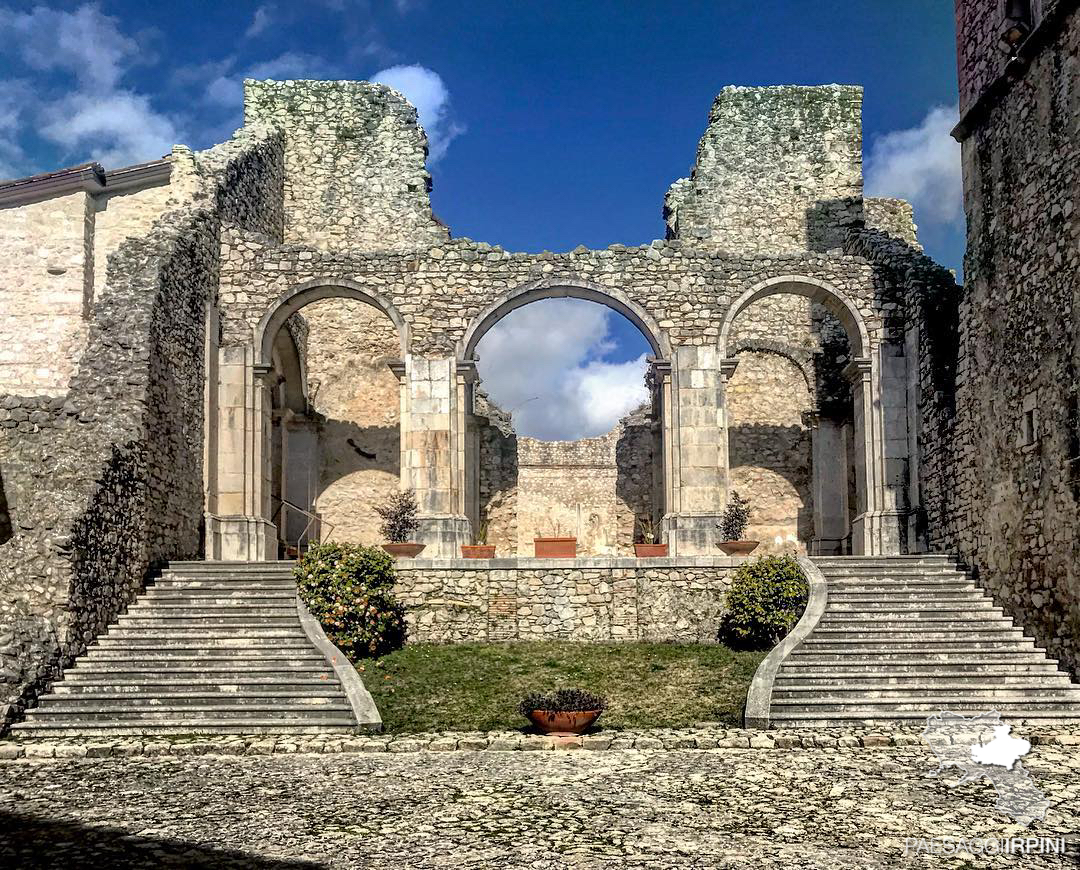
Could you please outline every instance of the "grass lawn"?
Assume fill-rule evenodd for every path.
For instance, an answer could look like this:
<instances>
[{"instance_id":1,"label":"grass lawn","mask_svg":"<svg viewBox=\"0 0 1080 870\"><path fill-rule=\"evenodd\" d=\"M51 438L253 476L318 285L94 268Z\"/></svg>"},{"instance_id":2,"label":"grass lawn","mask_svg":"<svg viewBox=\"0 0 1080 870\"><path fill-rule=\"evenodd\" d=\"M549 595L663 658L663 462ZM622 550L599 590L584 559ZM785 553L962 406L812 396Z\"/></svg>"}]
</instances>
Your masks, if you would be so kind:
<instances>
[{"instance_id":1,"label":"grass lawn","mask_svg":"<svg viewBox=\"0 0 1080 870\"><path fill-rule=\"evenodd\" d=\"M722 645L636 644L588 644L563 641L440 645L412 644L379 660L361 660L356 666L379 708L388 732L520 729L527 724L515 709L521 698L531 691L547 692L559 688L580 688L605 696L609 705L598 724L610 728L688 727L702 720L740 726L747 688L764 653L736 652Z\"/></svg>"}]
</instances>

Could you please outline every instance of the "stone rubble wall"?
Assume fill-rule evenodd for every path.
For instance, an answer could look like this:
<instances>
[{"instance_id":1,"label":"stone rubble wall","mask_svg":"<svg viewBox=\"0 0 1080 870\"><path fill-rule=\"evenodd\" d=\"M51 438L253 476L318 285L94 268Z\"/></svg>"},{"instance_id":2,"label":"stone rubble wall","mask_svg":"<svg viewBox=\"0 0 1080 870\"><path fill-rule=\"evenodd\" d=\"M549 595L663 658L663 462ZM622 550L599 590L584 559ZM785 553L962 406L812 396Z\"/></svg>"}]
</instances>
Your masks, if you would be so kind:
<instances>
[{"instance_id":1,"label":"stone rubble wall","mask_svg":"<svg viewBox=\"0 0 1080 870\"><path fill-rule=\"evenodd\" d=\"M244 80L245 123L270 123L285 133L285 241L333 249L372 251L411 251L446 242L450 234L432 215L429 196L431 178L425 167L428 140L417 122L417 112L399 93L386 86L367 82L271 81Z\"/></svg>"},{"instance_id":2,"label":"stone rubble wall","mask_svg":"<svg viewBox=\"0 0 1080 870\"><path fill-rule=\"evenodd\" d=\"M440 560L431 565L398 563L395 596L406 606L410 641L448 643L521 640L567 639L581 641L715 642L724 610L723 596L730 583L730 566L663 564L652 567L630 560L596 559L577 566L571 561L564 567L554 560L534 561L496 560L509 568L454 566Z\"/></svg>"},{"instance_id":3,"label":"stone rubble wall","mask_svg":"<svg viewBox=\"0 0 1080 870\"><path fill-rule=\"evenodd\" d=\"M968 235L965 285L957 301L960 329L944 359L931 356L927 363L948 374L955 368L955 402L948 401L947 382L942 400L930 404L925 429L936 436L938 494L929 521L931 539L937 547L959 551L997 601L1076 676L1080 676L1080 366L1080 142L1075 121L1080 115L1080 12L1065 17L1056 37L1042 50L962 144ZM996 46L981 47L994 23L992 11L982 12L978 3L958 3L962 81L972 90L985 83Z\"/></svg>"},{"instance_id":4,"label":"stone rubble wall","mask_svg":"<svg viewBox=\"0 0 1080 870\"><path fill-rule=\"evenodd\" d=\"M757 88L727 87L715 98L690 179L676 181L664 201L669 236L704 248L738 254L768 254L787 251L822 251L841 246L845 229L862 219L862 172L861 87L830 85L817 87L785 86Z\"/></svg>"},{"instance_id":5,"label":"stone rubble wall","mask_svg":"<svg viewBox=\"0 0 1080 870\"><path fill-rule=\"evenodd\" d=\"M15 533L0 549L0 728L5 725L41 692L131 600L153 565L171 559L197 558L201 551L205 323L207 307L214 299L220 260L220 225L224 220L262 232L280 218L281 141L272 131L252 129L233 141L190 160L191 200L156 223L147 235L123 242L109 260L106 289L90 311L86 351L64 397L0 395L0 469ZM238 190L260 195L257 201L240 202ZM225 184L233 185L232 195L221 192Z\"/></svg>"}]
</instances>

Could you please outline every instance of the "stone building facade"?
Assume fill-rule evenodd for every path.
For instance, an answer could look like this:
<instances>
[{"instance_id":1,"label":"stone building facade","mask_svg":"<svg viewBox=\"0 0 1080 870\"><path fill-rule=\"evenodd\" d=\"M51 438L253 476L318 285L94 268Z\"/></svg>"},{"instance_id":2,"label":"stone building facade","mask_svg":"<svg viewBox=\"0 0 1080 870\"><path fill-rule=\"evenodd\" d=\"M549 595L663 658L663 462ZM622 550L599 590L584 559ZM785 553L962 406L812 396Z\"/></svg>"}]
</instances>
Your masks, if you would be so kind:
<instances>
[{"instance_id":1,"label":"stone building facade","mask_svg":"<svg viewBox=\"0 0 1080 870\"><path fill-rule=\"evenodd\" d=\"M370 501L398 486L417 491L425 555L452 561L482 522L520 555L539 517L570 509L551 494L586 465L596 507L576 522L595 550L628 554L635 512L651 510L678 570L717 553L717 517L734 485L758 500L760 535L815 552L902 553L943 541L944 477L952 467L941 406L958 376L940 320L959 296L951 276L919 251L908 206L861 197L861 89L850 86L727 88L716 97L693 170L666 197L667 238L645 245L522 254L452 235L431 213L425 137L408 102L386 86L359 82L245 82L245 125L229 142L198 154L179 147L164 161L112 173L90 166L0 185L0 469L9 539L0 544L0 686L10 716L123 609L153 567L168 558L274 559L331 525L362 539L371 533ZM627 317L650 342L650 406L592 445L529 444L478 390L477 342L501 317L524 304L561 296L600 302ZM657 578L630 572L625 581L640 585ZM535 580L527 572L512 578L524 590Z\"/></svg>"},{"instance_id":2,"label":"stone building facade","mask_svg":"<svg viewBox=\"0 0 1080 870\"><path fill-rule=\"evenodd\" d=\"M1032 0L1014 3L956 0L961 120L953 135L961 141L968 236L964 289L946 318L958 328L942 331L941 377L955 383L955 396L945 391L925 408L929 449L940 455L943 482L927 505L931 545L961 553L1002 605L1075 674L1080 673L1080 206L1080 21L1076 0Z\"/></svg>"}]
</instances>

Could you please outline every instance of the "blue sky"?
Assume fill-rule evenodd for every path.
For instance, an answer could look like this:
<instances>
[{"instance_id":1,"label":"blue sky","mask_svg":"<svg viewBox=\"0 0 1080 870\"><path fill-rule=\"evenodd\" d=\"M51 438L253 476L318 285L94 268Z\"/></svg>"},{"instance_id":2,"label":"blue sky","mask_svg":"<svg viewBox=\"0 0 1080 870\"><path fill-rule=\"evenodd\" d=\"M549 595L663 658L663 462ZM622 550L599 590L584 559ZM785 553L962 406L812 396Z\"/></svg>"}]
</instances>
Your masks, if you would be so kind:
<instances>
[{"instance_id":1,"label":"blue sky","mask_svg":"<svg viewBox=\"0 0 1080 870\"><path fill-rule=\"evenodd\" d=\"M661 201L668 184L689 172L713 95L726 84L855 83L865 86L864 121L868 192L912 198L926 250L947 266L959 269L963 251L958 149L946 134L956 110L953 4L939 0L755 0L751 2L438 2L434 0L329 0L167 4L106 0L100 4L0 2L0 13L10 32L0 48L0 177L23 175L97 158L111 166L161 156L175 140L199 149L221 140L241 122L240 81L244 75L273 78L379 78L403 90L418 106L433 143L434 208L456 235L532 251L644 243L662 236ZM625 338L633 328L611 316L580 364L626 362L641 349Z\"/></svg>"}]
</instances>

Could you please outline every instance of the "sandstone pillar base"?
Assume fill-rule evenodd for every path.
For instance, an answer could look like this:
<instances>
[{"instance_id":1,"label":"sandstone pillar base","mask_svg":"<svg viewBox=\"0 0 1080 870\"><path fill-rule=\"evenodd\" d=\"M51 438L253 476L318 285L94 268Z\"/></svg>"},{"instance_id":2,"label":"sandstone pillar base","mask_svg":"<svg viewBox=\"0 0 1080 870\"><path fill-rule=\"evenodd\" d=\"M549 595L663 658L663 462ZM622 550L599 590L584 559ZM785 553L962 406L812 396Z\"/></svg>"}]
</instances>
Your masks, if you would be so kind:
<instances>
[{"instance_id":1,"label":"sandstone pillar base","mask_svg":"<svg viewBox=\"0 0 1080 870\"><path fill-rule=\"evenodd\" d=\"M903 532L906 519L906 511L869 511L857 516L852 522L852 555L898 555L902 553Z\"/></svg>"},{"instance_id":2,"label":"sandstone pillar base","mask_svg":"<svg viewBox=\"0 0 1080 870\"><path fill-rule=\"evenodd\" d=\"M723 556L717 545L720 539L717 525L721 516L715 512L706 514L669 514L664 517L661 526L665 541L669 544L669 556Z\"/></svg>"},{"instance_id":3,"label":"sandstone pillar base","mask_svg":"<svg viewBox=\"0 0 1080 870\"><path fill-rule=\"evenodd\" d=\"M472 543L472 532L470 520L465 515L455 515L433 516L418 516L420 524L416 534L416 542L426 544L422 558L460 558L460 546Z\"/></svg>"},{"instance_id":4,"label":"sandstone pillar base","mask_svg":"<svg viewBox=\"0 0 1080 870\"><path fill-rule=\"evenodd\" d=\"M278 531L275 525L263 518L246 516L206 516L206 558L210 560L233 561L275 561L278 554Z\"/></svg>"}]
</instances>

